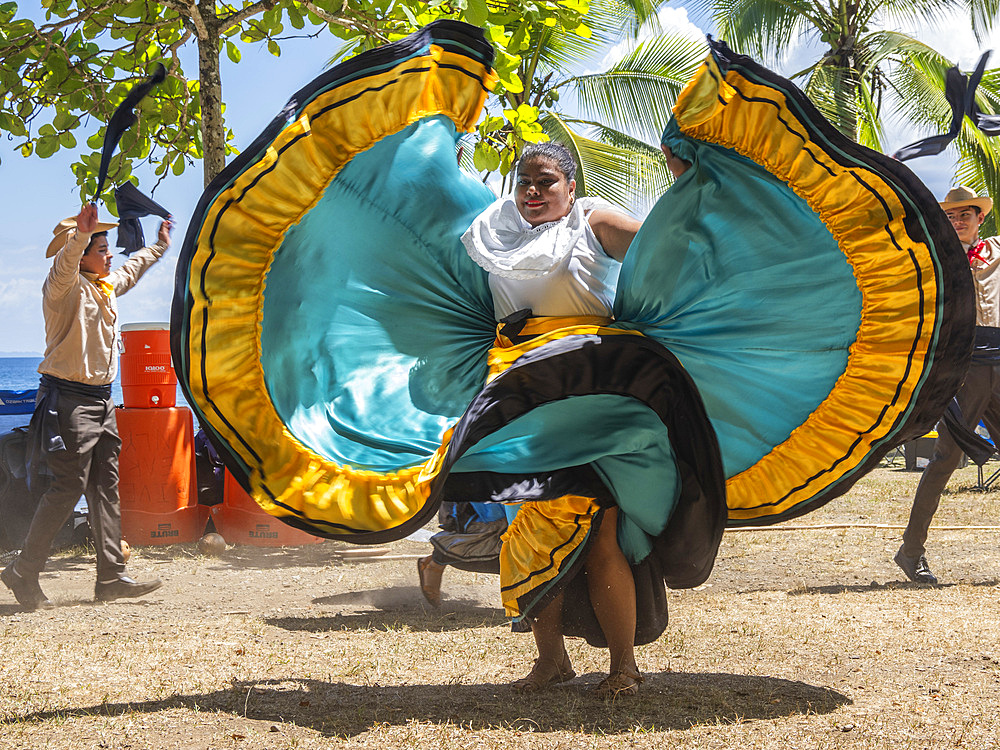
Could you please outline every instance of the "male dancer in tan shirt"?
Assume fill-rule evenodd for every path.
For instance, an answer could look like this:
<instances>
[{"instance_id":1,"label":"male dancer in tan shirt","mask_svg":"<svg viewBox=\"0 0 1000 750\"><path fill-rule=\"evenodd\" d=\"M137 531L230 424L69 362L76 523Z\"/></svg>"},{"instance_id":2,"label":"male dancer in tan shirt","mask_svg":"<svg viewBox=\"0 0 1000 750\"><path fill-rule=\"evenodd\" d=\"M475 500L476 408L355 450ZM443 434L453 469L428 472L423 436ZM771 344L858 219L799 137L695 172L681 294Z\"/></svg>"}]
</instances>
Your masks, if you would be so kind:
<instances>
[{"instance_id":1,"label":"male dancer in tan shirt","mask_svg":"<svg viewBox=\"0 0 1000 750\"><path fill-rule=\"evenodd\" d=\"M76 217L59 222L46 253L55 260L42 288L47 350L39 369L41 380L30 430L32 474L36 473L38 461L42 459L54 479L37 507L20 555L0 573L0 578L27 611L54 606L41 590L38 577L47 560L53 540L82 495L86 496L97 559L96 600L103 601L144 595L160 587L160 580L137 582L126 576L121 541L121 524L118 488L118 458L121 445L110 388L118 370L119 340L117 297L132 288L148 268L169 248L171 221L161 223L156 244L138 251L116 271L111 271L112 252L105 234L115 223L99 222L96 205L88 205Z\"/></svg>"}]
</instances>

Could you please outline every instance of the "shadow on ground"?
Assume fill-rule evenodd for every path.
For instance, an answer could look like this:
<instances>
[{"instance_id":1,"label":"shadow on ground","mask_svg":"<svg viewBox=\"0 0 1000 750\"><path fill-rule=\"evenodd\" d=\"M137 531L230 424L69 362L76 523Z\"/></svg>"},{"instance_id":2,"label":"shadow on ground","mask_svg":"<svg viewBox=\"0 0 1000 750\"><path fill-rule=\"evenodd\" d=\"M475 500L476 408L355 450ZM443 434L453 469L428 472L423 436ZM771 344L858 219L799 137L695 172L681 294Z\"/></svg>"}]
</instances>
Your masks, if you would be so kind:
<instances>
[{"instance_id":1,"label":"shadow on ground","mask_svg":"<svg viewBox=\"0 0 1000 750\"><path fill-rule=\"evenodd\" d=\"M994 578L980 581L958 582L960 583L951 582L932 584L917 583L908 581L897 581L881 584L874 582L867 584L843 585L835 585L808 587L803 586L788 590L788 594L792 596L822 594L826 595L848 593L866 593L899 590L930 590L951 588L960 585L976 587L995 587L1000 585L1000 580Z\"/></svg>"},{"instance_id":2,"label":"shadow on ground","mask_svg":"<svg viewBox=\"0 0 1000 750\"><path fill-rule=\"evenodd\" d=\"M484 605L480 600L469 598L445 598L440 608L433 608L425 603L417 586L400 587L349 592L313 599L313 604L334 607L349 607L356 611L325 616L281 617L267 617L263 620L266 624L290 631L322 632L344 630L394 629L402 627L419 632L424 631L437 632L466 629L472 627L505 625L508 621L501 609Z\"/></svg>"},{"instance_id":3,"label":"shadow on ground","mask_svg":"<svg viewBox=\"0 0 1000 750\"><path fill-rule=\"evenodd\" d=\"M774 719L796 715L830 713L851 700L832 689L777 678L719 673L709 674L649 673L639 696L606 703L588 693L601 677L596 674L584 684L582 678L537 695L521 696L501 684L364 686L299 679L234 682L229 688L206 693L172 696L162 700L99 704L7 716L0 725L76 717L133 715L188 708L194 712L219 711L255 720L306 727L326 735L343 737L360 735L378 724L403 725L411 721L457 724L476 731L500 728L529 732L567 731L594 734L620 734L641 731L685 730L697 725Z\"/></svg>"}]
</instances>

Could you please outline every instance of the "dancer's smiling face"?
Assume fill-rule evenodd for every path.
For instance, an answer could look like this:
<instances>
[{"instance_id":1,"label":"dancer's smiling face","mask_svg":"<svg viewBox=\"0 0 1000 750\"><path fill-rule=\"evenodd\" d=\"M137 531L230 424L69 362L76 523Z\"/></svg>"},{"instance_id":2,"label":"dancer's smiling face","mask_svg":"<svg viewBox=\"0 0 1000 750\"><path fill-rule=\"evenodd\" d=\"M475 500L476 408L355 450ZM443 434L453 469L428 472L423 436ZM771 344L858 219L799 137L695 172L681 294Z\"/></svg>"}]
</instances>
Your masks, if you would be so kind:
<instances>
[{"instance_id":1,"label":"dancer's smiling face","mask_svg":"<svg viewBox=\"0 0 1000 750\"><path fill-rule=\"evenodd\" d=\"M568 214L572 206L575 192L575 180L568 180L555 161L545 157L535 157L526 162L522 160L518 167L514 196L516 207L523 218L533 227L560 219Z\"/></svg>"},{"instance_id":2,"label":"dancer's smiling face","mask_svg":"<svg viewBox=\"0 0 1000 750\"><path fill-rule=\"evenodd\" d=\"M960 241L966 244L970 244L978 238L979 229L987 216L975 206L964 206L949 209L945 212L957 234Z\"/></svg>"}]
</instances>

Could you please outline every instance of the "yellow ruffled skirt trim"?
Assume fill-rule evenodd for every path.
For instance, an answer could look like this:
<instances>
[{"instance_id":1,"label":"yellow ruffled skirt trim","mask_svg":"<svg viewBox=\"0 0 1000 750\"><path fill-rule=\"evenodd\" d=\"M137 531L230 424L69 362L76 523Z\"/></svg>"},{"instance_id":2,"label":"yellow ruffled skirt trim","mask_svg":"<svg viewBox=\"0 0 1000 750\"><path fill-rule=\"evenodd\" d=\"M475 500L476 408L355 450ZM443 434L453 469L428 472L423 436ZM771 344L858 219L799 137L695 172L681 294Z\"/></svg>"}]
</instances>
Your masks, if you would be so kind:
<instances>
[{"instance_id":1,"label":"yellow ruffled skirt trim","mask_svg":"<svg viewBox=\"0 0 1000 750\"><path fill-rule=\"evenodd\" d=\"M495 346L488 351L487 359L488 371L487 382L491 381L509 367L523 355L552 341L572 335L642 335L639 331L613 328L607 327L612 319L596 316L561 316L557 317L539 317L527 319L517 336L532 336L531 340L516 344L503 334L504 324L498 325Z\"/></svg>"},{"instance_id":2,"label":"yellow ruffled skirt trim","mask_svg":"<svg viewBox=\"0 0 1000 750\"><path fill-rule=\"evenodd\" d=\"M578 557L589 535L593 519L599 508L592 498L569 495L554 500L521 503L517 513L503 537L500 558L501 596L507 617L517 618L532 607Z\"/></svg>"}]
</instances>

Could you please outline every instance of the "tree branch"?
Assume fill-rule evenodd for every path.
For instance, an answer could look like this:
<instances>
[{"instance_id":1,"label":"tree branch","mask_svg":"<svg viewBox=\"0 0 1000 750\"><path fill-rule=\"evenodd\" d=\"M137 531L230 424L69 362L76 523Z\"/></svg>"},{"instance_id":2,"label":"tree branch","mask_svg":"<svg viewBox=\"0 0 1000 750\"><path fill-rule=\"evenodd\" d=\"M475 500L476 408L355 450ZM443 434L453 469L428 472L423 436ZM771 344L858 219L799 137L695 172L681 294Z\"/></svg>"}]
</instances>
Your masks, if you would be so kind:
<instances>
[{"instance_id":1,"label":"tree branch","mask_svg":"<svg viewBox=\"0 0 1000 750\"><path fill-rule=\"evenodd\" d=\"M167 47L165 51L169 53L172 61L169 68L169 73L173 74L180 69L180 63L178 51L181 47L189 41L193 35L191 30L186 28L184 34L173 44Z\"/></svg>"},{"instance_id":2,"label":"tree branch","mask_svg":"<svg viewBox=\"0 0 1000 750\"><path fill-rule=\"evenodd\" d=\"M182 0L159 0L159 3L165 7L175 11L180 14L189 14L193 8Z\"/></svg>"},{"instance_id":3,"label":"tree branch","mask_svg":"<svg viewBox=\"0 0 1000 750\"><path fill-rule=\"evenodd\" d=\"M265 11L273 9L279 0L259 0L252 4L234 12L227 16L219 17L219 23L218 32L220 35L232 27L241 23L248 18L255 16Z\"/></svg>"},{"instance_id":4,"label":"tree branch","mask_svg":"<svg viewBox=\"0 0 1000 750\"><path fill-rule=\"evenodd\" d=\"M201 13L201 10L195 0L177 0L178 4L183 7L176 10L186 21L191 23L194 29L196 37L201 40L206 40L211 38L211 34Z\"/></svg>"},{"instance_id":5,"label":"tree branch","mask_svg":"<svg viewBox=\"0 0 1000 750\"><path fill-rule=\"evenodd\" d=\"M385 34L378 30L377 25L364 21L359 21L356 16L351 18L355 20L346 20L345 15L334 15L318 7L310 0L301 0L301 5L327 23L337 25L346 28L358 28L362 29L381 41L388 42L389 40ZM342 6L342 13L346 9L347 5L346 0Z\"/></svg>"}]
</instances>

